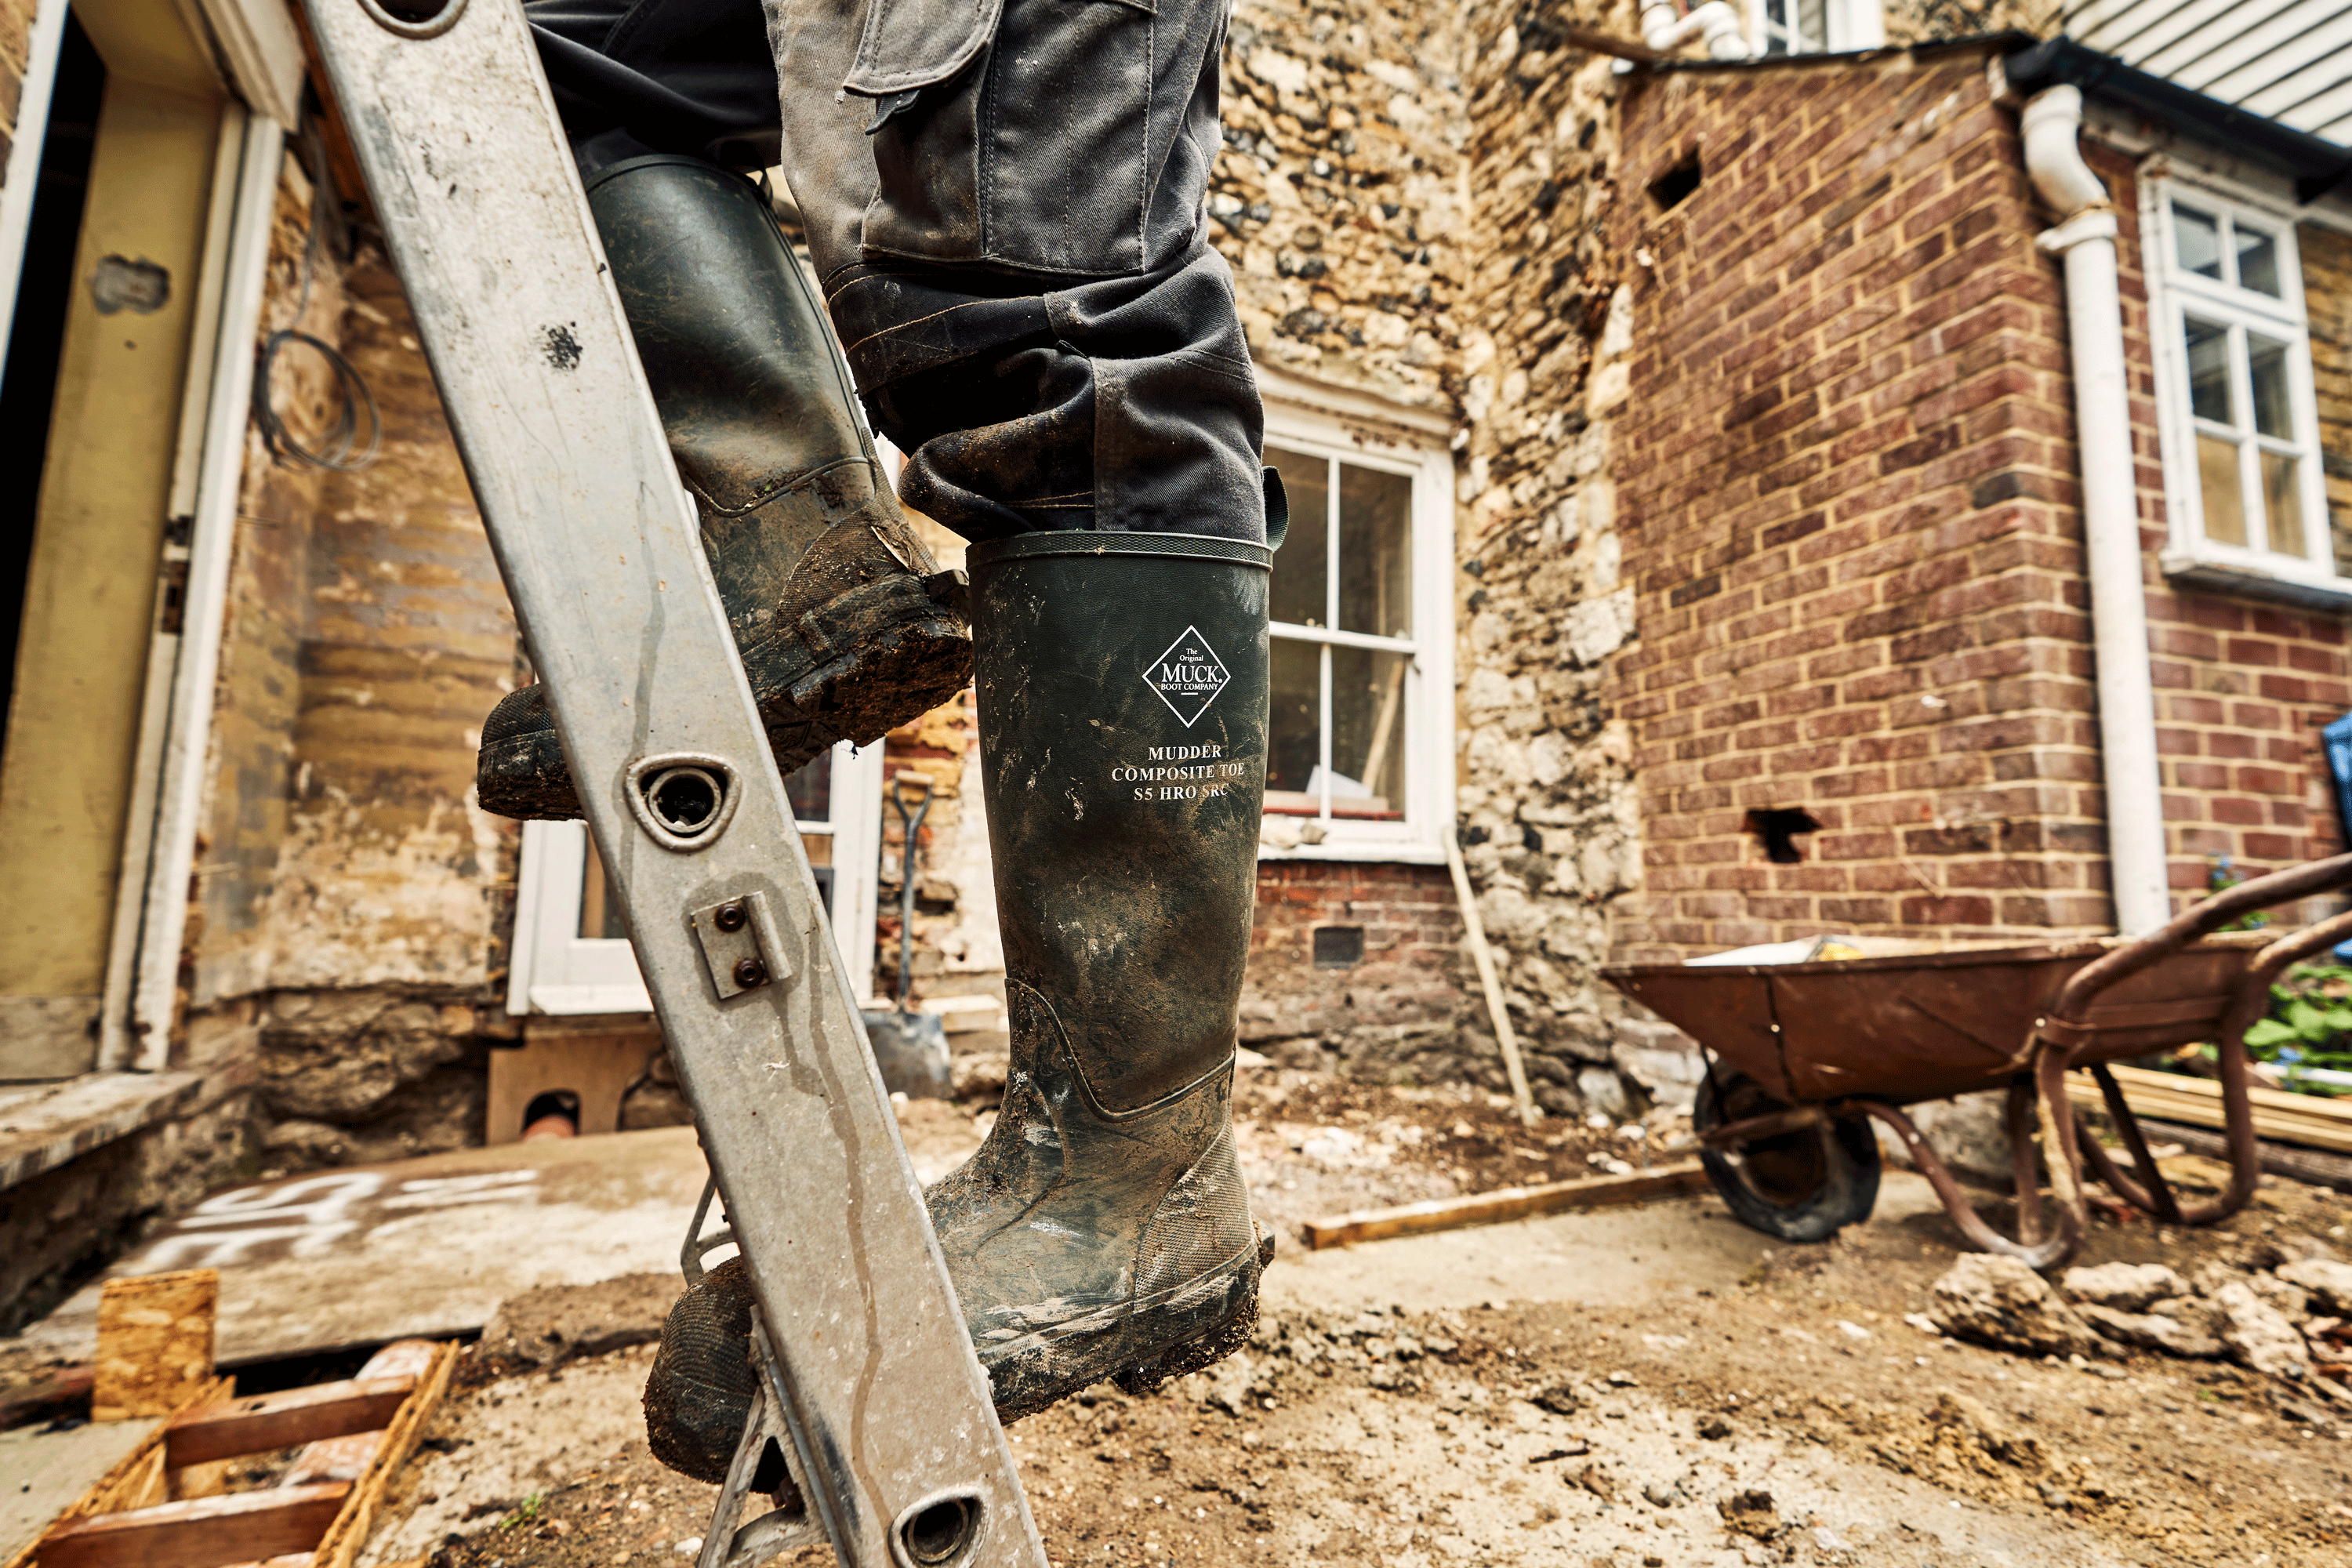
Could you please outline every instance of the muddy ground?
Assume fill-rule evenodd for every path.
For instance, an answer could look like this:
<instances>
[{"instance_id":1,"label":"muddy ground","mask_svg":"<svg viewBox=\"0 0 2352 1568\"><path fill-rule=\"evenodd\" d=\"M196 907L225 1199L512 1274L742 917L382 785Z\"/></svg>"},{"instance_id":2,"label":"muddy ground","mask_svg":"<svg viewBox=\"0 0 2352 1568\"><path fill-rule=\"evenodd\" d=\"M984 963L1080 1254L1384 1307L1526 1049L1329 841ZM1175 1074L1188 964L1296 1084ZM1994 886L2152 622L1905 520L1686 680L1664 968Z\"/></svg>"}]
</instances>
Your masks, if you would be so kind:
<instances>
[{"instance_id":1,"label":"muddy ground","mask_svg":"<svg viewBox=\"0 0 2352 1568\"><path fill-rule=\"evenodd\" d=\"M1307 1254L1292 1239L1268 1277L1265 1319L1247 1352L1140 1401L1102 1387L1010 1429L1034 1512L1055 1563L1727 1565L1773 1563L1944 1568L1964 1564L2352 1564L2352 1405L2230 1365L2137 1352L2072 1365L1960 1343L1915 1326L1959 1239L1916 1176L1889 1172L1877 1215L1822 1247L1779 1247L1734 1225L1712 1197ZM485 1337L475 1376L441 1411L368 1551L379 1563L428 1556L450 1568L683 1564L705 1531L715 1490L662 1470L646 1451L635 1408L651 1349L609 1325L643 1317L651 1280L612 1287L637 1306L544 1292ZM1253 1193L1280 1227L1334 1209L1591 1172L1597 1161L1676 1158L1675 1128L1646 1137L1554 1122L1526 1131L1486 1098L1373 1089L1269 1072L1244 1089L1239 1107ZM2253 1208L2222 1228L2175 1234L2100 1221L2081 1262L2166 1260L2182 1272L2346 1245L2352 1199L2268 1180ZM906 1112L910 1149L932 1174L976 1140L971 1113L935 1105ZM831 1555L812 1548L782 1561L814 1565Z\"/></svg>"}]
</instances>

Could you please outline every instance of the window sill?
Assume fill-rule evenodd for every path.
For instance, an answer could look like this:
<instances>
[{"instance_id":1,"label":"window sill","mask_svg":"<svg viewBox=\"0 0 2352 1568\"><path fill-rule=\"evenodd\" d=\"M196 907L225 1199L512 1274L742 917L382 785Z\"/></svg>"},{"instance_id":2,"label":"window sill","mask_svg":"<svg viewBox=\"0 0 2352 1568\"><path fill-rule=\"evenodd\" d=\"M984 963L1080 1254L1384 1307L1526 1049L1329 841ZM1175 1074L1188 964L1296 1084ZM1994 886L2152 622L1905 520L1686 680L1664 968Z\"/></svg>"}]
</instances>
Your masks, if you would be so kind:
<instances>
[{"instance_id":1,"label":"window sill","mask_svg":"<svg viewBox=\"0 0 2352 1568\"><path fill-rule=\"evenodd\" d=\"M1291 847L1261 840L1258 848L1259 861L1313 861L1374 864L1445 865L1445 858L1442 847L1412 841L1374 840L1339 838L1313 844L1302 842Z\"/></svg>"},{"instance_id":2,"label":"window sill","mask_svg":"<svg viewBox=\"0 0 2352 1568\"><path fill-rule=\"evenodd\" d=\"M2206 588L2338 612L2352 607L2352 580L2323 576L2315 573L2308 576L2284 574L2252 563L2200 555L2181 551L2166 551L2159 559L2166 578Z\"/></svg>"},{"instance_id":3,"label":"window sill","mask_svg":"<svg viewBox=\"0 0 2352 1568\"><path fill-rule=\"evenodd\" d=\"M201 1096L206 1080L202 1072L95 1072L52 1083L0 1089L0 1191L9 1188L140 1131L188 1107Z\"/></svg>"}]
</instances>

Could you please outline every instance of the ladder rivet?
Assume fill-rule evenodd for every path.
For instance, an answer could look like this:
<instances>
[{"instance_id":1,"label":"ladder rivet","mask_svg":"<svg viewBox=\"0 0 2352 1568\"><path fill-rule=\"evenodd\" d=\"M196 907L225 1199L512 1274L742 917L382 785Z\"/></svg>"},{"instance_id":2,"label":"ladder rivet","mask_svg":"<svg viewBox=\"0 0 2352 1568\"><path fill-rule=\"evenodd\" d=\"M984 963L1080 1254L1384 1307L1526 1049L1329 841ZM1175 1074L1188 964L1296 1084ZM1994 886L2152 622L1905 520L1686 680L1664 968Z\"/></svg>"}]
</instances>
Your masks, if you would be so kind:
<instances>
[{"instance_id":1,"label":"ladder rivet","mask_svg":"<svg viewBox=\"0 0 2352 1568\"><path fill-rule=\"evenodd\" d=\"M740 961L734 968L733 976L738 985L749 990L765 984L770 977L767 968L759 959L747 957Z\"/></svg>"},{"instance_id":2,"label":"ladder rivet","mask_svg":"<svg viewBox=\"0 0 2352 1568\"><path fill-rule=\"evenodd\" d=\"M731 932L741 930L748 921L747 909L740 902L730 902L718 909L713 915L713 922L721 932Z\"/></svg>"}]
</instances>

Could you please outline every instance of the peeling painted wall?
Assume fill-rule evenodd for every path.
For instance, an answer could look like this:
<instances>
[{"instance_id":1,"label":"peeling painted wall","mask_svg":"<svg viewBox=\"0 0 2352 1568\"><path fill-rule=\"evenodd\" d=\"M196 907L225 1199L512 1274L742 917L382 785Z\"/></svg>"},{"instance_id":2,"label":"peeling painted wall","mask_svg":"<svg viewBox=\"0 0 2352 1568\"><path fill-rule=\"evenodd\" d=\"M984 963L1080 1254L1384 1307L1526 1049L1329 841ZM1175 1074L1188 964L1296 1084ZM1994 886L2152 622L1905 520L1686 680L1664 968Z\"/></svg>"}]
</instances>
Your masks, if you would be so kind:
<instances>
[{"instance_id":1,"label":"peeling painted wall","mask_svg":"<svg viewBox=\"0 0 2352 1568\"><path fill-rule=\"evenodd\" d=\"M274 464L254 441L223 673L209 838L198 872L206 924L194 948L194 1005L273 988L388 984L480 987L489 980L499 896L514 829L472 803L473 758L482 717L515 679L515 625L397 285L381 251L367 245L346 269L321 265L305 327L337 345L373 392L384 426L375 463L350 474ZM315 354L288 347L277 395L315 428L341 395Z\"/></svg>"},{"instance_id":2,"label":"peeling painted wall","mask_svg":"<svg viewBox=\"0 0 2352 1568\"><path fill-rule=\"evenodd\" d=\"M397 280L376 242L356 242L330 216L314 237L311 185L289 155L273 237L263 330L294 326L334 347L368 387L383 424L373 462L345 472L274 456L251 430L215 709L209 790L184 966L190 1015L183 1053L197 1061L251 1056L263 1157L282 1168L421 1152L478 1142L488 1037L509 1032L497 1004L510 930L518 832L474 804L471 775L482 718L519 677L515 625ZM325 450L345 395L330 362L304 344L281 348L269 392L295 438Z\"/></svg>"}]
</instances>

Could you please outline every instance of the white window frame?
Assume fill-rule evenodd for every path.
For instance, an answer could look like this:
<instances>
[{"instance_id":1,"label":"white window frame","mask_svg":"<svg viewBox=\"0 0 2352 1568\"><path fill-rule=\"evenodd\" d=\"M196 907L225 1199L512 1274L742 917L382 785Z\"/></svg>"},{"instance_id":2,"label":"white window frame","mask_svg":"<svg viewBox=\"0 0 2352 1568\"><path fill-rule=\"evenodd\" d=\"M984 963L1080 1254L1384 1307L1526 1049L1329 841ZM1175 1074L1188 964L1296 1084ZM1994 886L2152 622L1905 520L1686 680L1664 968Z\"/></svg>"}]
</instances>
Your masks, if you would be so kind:
<instances>
[{"instance_id":1,"label":"white window frame","mask_svg":"<svg viewBox=\"0 0 2352 1568\"><path fill-rule=\"evenodd\" d=\"M2148 279L2168 542L2159 561L2167 575L2233 590L2308 603L2352 605L2352 581L2338 575L2325 479L2295 215L2257 194L2211 177L2184 177L2189 172L2165 168L2142 182L2143 272ZM2185 334L2187 318L2192 314L2230 327L2231 395L2249 425L2253 417L2244 345L2248 330L2287 343L2287 390L2305 541L2301 556L2207 538ZM2281 299L2186 271L2179 266L2174 211L2175 200L2274 238L2281 275ZM2250 479L2245 497L2250 537L2267 524ZM2268 439L2248 432L2242 442L2261 450ZM2234 247L2224 240L2225 266L2234 265Z\"/></svg>"},{"instance_id":2,"label":"white window frame","mask_svg":"<svg viewBox=\"0 0 2352 1568\"><path fill-rule=\"evenodd\" d=\"M589 838L585 823L532 821L523 825L507 1008L509 1015L581 1016L649 1012L652 1004L628 940L583 937L578 934ZM834 837L832 928L854 994L867 995L872 984L882 805L883 746L877 743L857 750L845 742L834 748L830 821L798 823L802 834Z\"/></svg>"},{"instance_id":3,"label":"white window frame","mask_svg":"<svg viewBox=\"0 0 2352 1568\"><path fill-rule=\"evenodd\" d=\"M1885 39L1883 0L1824 0L1824 37L1815 40L1794 36L1792 27L1769 20L1768 0L1747 0L1748 36L1756 58L1766 58L1776 37L1790 40L1780 58L1814 54L1851 52L1885 47ZM1792 11L1799 0L1786 0Z\"/></svg>"},{"instance_id":4,"label":"white window frame","mask_svg":"<svg viewBox=\"0 0 2352 1568\"><path fill-rule=\"evenodd\" d=\"M1454 467L1443 436L1377 424L1273 395L1288 380L1260 370L1268 392L1265 440L1271 446L1411 477L1412 637L1404 640L1319 627L1275 627L1298 640L1410 654L1403 696L1405 810L1401 821L1381 821L1332 816L1328 787L1317 816L1280 814L1300 826L1308 840L1291 845L1261 840L1261 860L1300 859L1353 862L1444 863L1442 832L1453 824L1454 794ZM1329 514L1316 519L1293 516L1290 527L1337 527ZM1327 712L1321 724L1328 749L1331 723Z\"/></svg>"}]
</instances>

